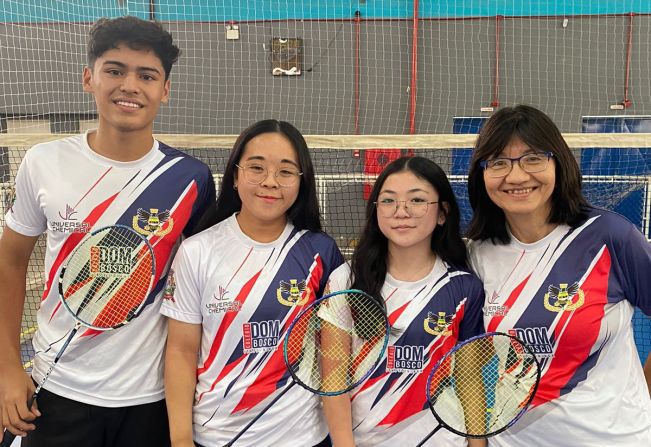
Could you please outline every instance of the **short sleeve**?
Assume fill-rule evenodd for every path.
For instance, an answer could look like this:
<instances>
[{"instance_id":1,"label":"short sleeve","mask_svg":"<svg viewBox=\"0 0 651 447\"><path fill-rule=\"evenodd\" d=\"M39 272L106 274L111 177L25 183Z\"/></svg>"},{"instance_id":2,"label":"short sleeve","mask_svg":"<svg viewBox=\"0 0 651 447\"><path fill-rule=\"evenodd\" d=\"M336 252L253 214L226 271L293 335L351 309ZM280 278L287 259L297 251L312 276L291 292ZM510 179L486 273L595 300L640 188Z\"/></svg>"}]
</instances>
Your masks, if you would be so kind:
<instances>
[{"instance_id":1,"label":"short sleeve","mask_svg":"<svg viewBox=\"0 0 651 447\"><path fill-rule=\"evenodd\" d=\"M343 305L338 305L343 302L335 298L327 302L318 309L318 316L322 319L342 329L351 327L352 323L352 317L349 312L343 310ZM350 269L349 264L345 263L336 268L329 276L325 292L328 294L337 292L348 289Z\"/></svg>"},{"instance_id":2,"label":"short sleeve","mask_svg":"<svg viewBox=\"0 0 651 447\"><path fill-rule=\"evenodd\" d=\"M180 247L175 257L167 279L163 294L163 302L161 308L161 313L170 318L187 323L198 324L202 324L201 303L202 297L201 292L200 281L197 275L198 270L196 263L201 258L198 256L193 256L189 253L187 242L183 242Z\"/></svg>"},{"instance_id":3,"label":"short sleeve","mask_svg":"<svg viewBox=\"0 0 651 447\"><path fill-rule=\"evenodd\" d=\"M6 215L6 224L13 230L25 236L38 236L47 230L47 219L40 206L38 198L38 189L34 184L34 180L31 165L33 156L33 152L29 151L22 160L16 176L15 188L13 192L12 203Z\"/></svg>"},{"instance_id":4,"label":"short sleeve","mask_svg":"<svg viewBox=\"0 0 651 447\"><path fill-rule=\"evenodd\" d=\"M615 245L615 251L614 256L618 264L618 268L619 274L623 277L622 283L626 299L634 305L641 309L646 315L651 315L651 244L637 228L630 224L629 230L623 234L619 244Z\"/></svg>"}]
</instances>

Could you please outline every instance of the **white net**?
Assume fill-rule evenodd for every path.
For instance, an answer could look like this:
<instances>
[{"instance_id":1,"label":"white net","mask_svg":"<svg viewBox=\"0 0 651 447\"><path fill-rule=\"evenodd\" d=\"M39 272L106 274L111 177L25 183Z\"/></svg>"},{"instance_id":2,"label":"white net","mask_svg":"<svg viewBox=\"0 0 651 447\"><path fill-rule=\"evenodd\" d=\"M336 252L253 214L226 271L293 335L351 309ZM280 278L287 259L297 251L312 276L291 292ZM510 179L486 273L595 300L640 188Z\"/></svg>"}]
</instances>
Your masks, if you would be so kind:
<instances>
[{"instance_id":1,"label":"white net","mask_svg":"<svg viewBox=\"0 0 651 447\"><path fill-rule=\"evenodd\" d=\"M520 0L489 2L481 0L406 1L378 0L331 0L312 2L289 0L214 1L209 0L4 0L0 16L0 99L0 115L50 118L53 131L76 131L78 118L92 118L95 111L91 97L82 93L79 84L89 28L97 18L130 15L161 21L173 34L183 53L172 73L172 100L157 120L157 129L166 133L234 134L256 120L272 116L290 121L307 134L367 134L450 133L453 127L452 116L486 116L482 109L524 102L540 107L552 116L564 132L581 132L582 117L618 113L621 106L626 114L651 114L651 85L647 81L651 43L651 4L645 0L624 0L559 2Z\"/></svg>"}]
</instances>

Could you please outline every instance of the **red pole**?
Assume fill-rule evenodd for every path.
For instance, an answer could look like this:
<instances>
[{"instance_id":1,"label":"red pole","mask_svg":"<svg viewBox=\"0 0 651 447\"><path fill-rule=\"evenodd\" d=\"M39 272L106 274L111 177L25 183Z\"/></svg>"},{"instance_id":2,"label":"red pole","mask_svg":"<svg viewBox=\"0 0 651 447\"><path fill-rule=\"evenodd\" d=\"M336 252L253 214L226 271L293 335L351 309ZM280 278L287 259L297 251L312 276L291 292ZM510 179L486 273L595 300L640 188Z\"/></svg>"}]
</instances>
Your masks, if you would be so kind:
<instances>
[{"instance_id":1,"label":"red pole","mask_svg":"<svg viewBox=\"0 0 651 447\"><path fill-rule=\"evenodd\" d=\"M491 102L491 107L497 107L500 105L499 98L499 71L500 55L501 21L503 18L503 16L498 15L495 17L496 21L496 34L495 57L494 86L493 89L493 98Z\"/></svg>"},{"instance_id":2,"label":"red pole","mask_svg":"<svg viewBox=\"0 0 651 447\"><path fill-rule=\"evenodd\" d=\"M416 113L416 98L417 76L417 57L418 35L419 8L419 4L418 0L414 0L413 24L412 39L412 73L410 85L410 134L416 134L416 128L415 121Z\"/></svg>"},{"instance_id":3,"label":"red pole","mask_svg":"<svg viewBox=\"0 0 651 447\"><path fill-rule=\"evenodd\" d=\"M355 24L355 51L354 74L354 124L355 134L359 135L359 117L360 95L360 70L359 66L360 50L361 15L360 11L355 11L355 16L354 20Z\"/></svg>"},{"instance_id":4,"label":"red pole","mask_svg":"<svg viewBox=\"0 0 651 447\"><path fill-rule=\"evenodd\" d=\"M630 70L632 51L633 20L634 20L635 13L629 13L629 18L628 37L626 55L625 81L624 88L624 98L622 104L625 108L631 107L632 103L629 97L629 84Z\"/></svg>"}]
</instances>

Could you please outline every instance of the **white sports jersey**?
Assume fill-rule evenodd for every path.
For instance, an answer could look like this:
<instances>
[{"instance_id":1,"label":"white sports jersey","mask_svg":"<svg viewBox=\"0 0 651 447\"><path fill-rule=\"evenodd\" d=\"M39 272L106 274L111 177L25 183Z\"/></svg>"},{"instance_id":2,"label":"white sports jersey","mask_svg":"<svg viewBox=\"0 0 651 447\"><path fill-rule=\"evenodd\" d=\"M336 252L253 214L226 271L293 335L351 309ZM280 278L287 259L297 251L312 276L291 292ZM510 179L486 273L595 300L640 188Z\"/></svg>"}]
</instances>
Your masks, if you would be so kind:
<instances>
[{"instance_id":1,"label":"white sports jersey","mask_svg":"<svg viewBox=\"0 0 651 447\"><path fill-rule=\"evenodd\" d=\"M174 320L203 325L197 376L198 380L193 411L195 441L206 446L225 445L282 390L291 383L291 378L285 367L282 344L285 331L301 309L321 295L329 274L344 261L333 239L324 234L297 230L289 223L276 242L258 243L243 235L234 215L211 228L183 242L173 264L173 272L168 279L175 287L174 293L165 300L161 312ZM317 444L326 437L327 429L321 414L319 397L297 385L289 391L238 440L237 446L274 445L292 447L307 447Z\"/></svg>"},{"instance_id":2,"label":"white sports jersey","mask_svg":"<svg viewBox=\"0 0 651 447\"><path fill-rule=\"evenodd\" d=\"M6 216L7 227L23 235L34 236L47 232L47 245L45 261L45 288L37 315L38 329L33 340L36 355L33 368L33 379L40 381L75 324L75 320L61 305L57 288L57 279L66 258L89 231L117 223L132 227L148 238L153 246L156 259L156 274L154 287L140 315L129 324L117 330L104 332L82 329L74 338L44 386L49 391L73 400L104 407L121 407L158 401L164 397L162 377L162 354L166 337L164 319L159 316L160 295L165 283L169 261L182 234L190 235L195 225L205 211L216 203L214 182L207 166L188 155L157 142L142 159L131 162L118 162L100 156L88 146L86 134L34 146L24 157L16 178L16 199ZM156 224L142 218L146 215L159 217Z\"/></svg>"},{"instance_id":3,"label":"white sports jersey","mask_svg":"<svg viewBox=\"0 0 651 447\"><path fill-rule=\"evenodd\" d=\"M454 269L438 259L432 270L424 279L413 282L400 281L387 274L381 293L385 301L390 324L392 328L388 347L383 359L366 381L350 392L352 404L353 430L356 446L361 447L387 447L415 445L436 427L437 423L427 404L426 387L428 375L439 359L457 343L482 332L481 310L484 300L483 287L477 277L467 272ZM442 429L425 444L426 446L466 446L466 439ZM329 290L333 292L350 288L350 267L345 263L333 273L329 280Z\"/></svg>"},{"instance_id":4,"label":"white sports jersey","mask_svg":"<svg viewBox=\"0 0 651 447\"><path fill-rule=\"evenodd\" d=\"M496 245L488 241L471 243L471 259L485 286L486 296L484 319L487 331L509 332L526 342L541 362L542 379L530 409L513 427L489 440L490 445L506 447L544 445L563 447L638 447L651 445L651 401L633 339L631 321L634 306L638 306L647 314L651 314L651 246L634 226L616 213L591 209L588 220L576 230L562 224L540 241L528 245L513 239L508 245Z\"/></svg>"}]
</instances>

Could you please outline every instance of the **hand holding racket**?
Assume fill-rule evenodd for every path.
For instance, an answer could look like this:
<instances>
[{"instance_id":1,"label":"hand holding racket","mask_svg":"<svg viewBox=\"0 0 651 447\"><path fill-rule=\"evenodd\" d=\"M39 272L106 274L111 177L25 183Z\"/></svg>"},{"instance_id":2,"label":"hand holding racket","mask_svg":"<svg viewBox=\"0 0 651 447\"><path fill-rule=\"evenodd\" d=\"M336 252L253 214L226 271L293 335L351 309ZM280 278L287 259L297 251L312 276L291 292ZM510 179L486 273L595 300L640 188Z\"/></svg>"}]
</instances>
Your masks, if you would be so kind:
<instances>
[{"instance_id":1,"label":"hand holding racket","mask_svg":"<svg viewBox=\"0 0 651 447\"><path fill-rule=\"evenodd\" d=\"M101 331L115 329L128 323L137 316L153 286L155 271L155 262L153 248L147 239L128 226L115 225L98 229L90 234L73 250L59 276L58 291L63 307L76 319L76 324L61 347L45 375L36 388L28 404L30 408L66 349L81 326ZM0 447L9 447L16 436L6 430Z\"/></svg>"},{"instance_id":2,"label":"hand holding racket","mask_svg":"<svg viewBox=\"0 0 651 447\"><path fill-rule=\"evenodd\" d=\"M292 377L292 383L283 390L252 420L229 442L226 447L232 446L254 423L290 389L297 384L313 393L324 396L335 396L348 392L360 384L371 374L383 357L388 342L389 326L386 314L380 303L370 296L360 290L343 290L329 294L314 302L300 312L289 327L285 337L283 347L285 364Z\"/></svg>"},{"instance_id":3,"label":"hand holding racket","mask_svg":"<svg viewBox=\"0 0 651 447\"><path fill-rule=\"evenodd\" d=\"M525 344L515 337L503 333L491 332L469 339L454 347L435 365L428 378L426 392L430 408L438 422L438 426L416 446L421 447L442 427L461 436L473 438L483 438L492 436L505 430L511 426L523 415L534 396L540 380L540 367L535 355Z\"/></svg>"}]
</instances>

